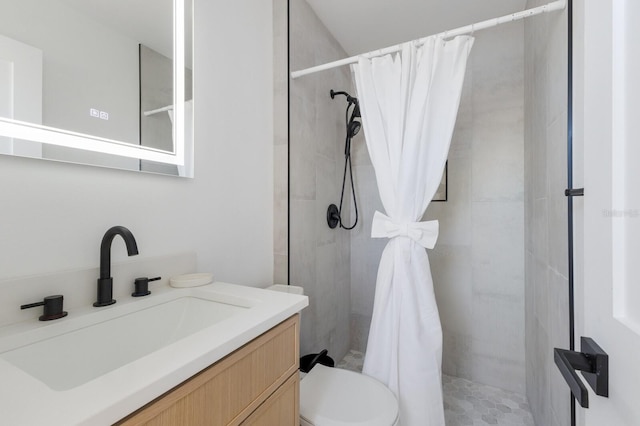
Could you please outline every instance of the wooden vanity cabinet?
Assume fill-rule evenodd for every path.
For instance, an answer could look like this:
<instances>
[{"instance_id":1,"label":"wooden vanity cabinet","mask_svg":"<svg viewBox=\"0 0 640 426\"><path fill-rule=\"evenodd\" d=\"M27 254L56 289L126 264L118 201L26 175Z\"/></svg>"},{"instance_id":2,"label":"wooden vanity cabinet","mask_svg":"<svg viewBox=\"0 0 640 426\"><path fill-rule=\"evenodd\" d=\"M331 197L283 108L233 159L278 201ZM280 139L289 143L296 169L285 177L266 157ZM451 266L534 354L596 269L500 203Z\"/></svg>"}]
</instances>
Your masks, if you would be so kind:
<instances>
[{"instance_id":1,"label":"wooden vanity cabinet","mask_svg":"<svg viewBox=\"0 0 640 426\"><path fill-rule=\"evenodd\" d=\"M120 421L116 425L198 426L209 425L293 426L299 424L299 376L298 372L299 352L299 315L294 315L273 328Z\"/></svg>"}]
</instances>

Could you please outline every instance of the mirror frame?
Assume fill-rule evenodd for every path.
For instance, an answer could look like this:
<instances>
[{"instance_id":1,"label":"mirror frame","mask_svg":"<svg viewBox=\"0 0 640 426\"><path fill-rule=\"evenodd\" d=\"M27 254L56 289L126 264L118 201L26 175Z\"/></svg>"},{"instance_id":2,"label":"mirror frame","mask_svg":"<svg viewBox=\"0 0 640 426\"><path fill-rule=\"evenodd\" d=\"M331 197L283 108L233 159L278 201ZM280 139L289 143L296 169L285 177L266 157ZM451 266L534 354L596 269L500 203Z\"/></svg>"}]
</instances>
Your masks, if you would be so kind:
<instances>
[{"instance_id":1,"label":"mirror frame","mask_svg":"<svg viewBox=\"0 0 640 426\"><path fill-rule=\"evenodd\" d=\"M185 165L185 40L185 0L173 0L173 108L174 114L173 129L174 151L170 152L124 142L66 130L0 117L0 135L12 138L113 155L176 165Z\"/></svg>"}]
</instances>

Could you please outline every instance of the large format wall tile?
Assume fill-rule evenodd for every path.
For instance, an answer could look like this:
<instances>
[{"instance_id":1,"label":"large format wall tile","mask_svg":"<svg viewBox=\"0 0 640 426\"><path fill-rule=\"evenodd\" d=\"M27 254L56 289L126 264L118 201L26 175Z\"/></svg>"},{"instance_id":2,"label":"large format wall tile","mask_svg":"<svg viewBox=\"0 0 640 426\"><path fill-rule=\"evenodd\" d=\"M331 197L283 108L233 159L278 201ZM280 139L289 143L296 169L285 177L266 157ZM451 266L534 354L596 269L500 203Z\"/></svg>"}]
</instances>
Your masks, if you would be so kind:
<instances>
[{"instance_id":1,"label":"large format wall tile","mask_svg":"<svg viewBox=\"0 0 640 426\"><path fill-rule=\"evenodd\" d=\"M566 152L567 125L567 11L562 11L525 21L525 205L526 277L525 300L526 392L537 425L570 426L569 391L553 362L553 347L569 347L568 287L567 200L563 193L567 183ZM527 0L527 8L539 6L546 2L542 0Z\"/></svg>"},{"instance_id":2,"label":"large format wall tile","mask_svg":"<svg viewBox=\"0 0 640 426\"><path fill-rule=\"evenodd\" d=\"M329 228L326 221L326 211L329 204L339 202L344 156L344 99L330 100L329 89L349 90L351 83L348 67L307 76L290 81L290 113L289 168L290 238L289 267L291 284L303 286L310 300L310 306L303 311L301 323L301 354L316 352L326 348L334 359L341 359L350 348L350 240L343 230ZM291 21L290 62L292 71L345 57L346 53L333 38L304 0L290 0ZM349 220L351 203L347 200L343 207L345 221Z\"/></svg>"}]
</instances>

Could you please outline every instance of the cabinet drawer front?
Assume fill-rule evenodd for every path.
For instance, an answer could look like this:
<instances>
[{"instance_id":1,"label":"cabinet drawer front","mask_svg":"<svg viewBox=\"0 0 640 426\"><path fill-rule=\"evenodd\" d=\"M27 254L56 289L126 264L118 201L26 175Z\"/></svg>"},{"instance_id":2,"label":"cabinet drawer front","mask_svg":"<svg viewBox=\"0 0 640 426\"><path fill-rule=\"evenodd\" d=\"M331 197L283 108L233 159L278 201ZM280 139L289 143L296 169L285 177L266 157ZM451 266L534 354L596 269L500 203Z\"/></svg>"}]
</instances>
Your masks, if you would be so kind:
<instances>
[{"instance_id":1,"label":"cabinet drawer front","mask_svg":"<svg viewBox=\"0 0 640 426\"><path fill-rule=\"evenodd\" d=\"M186 381L118 423L120 425L215 425L238 425L264 401L298 369L299 353L298 346L299 316L295 315Z\"/></svg>"},{"instance_id":2,"label":"cabinet drawer front","mask_svg":"<svg viewBox=\"0 0 640 426\"><path fill-rule=\"evenodd\" d=\"M242 426L295 426L299 425L299 375L294 373L282 386L242 423Z\"/></svg>"}]
</instances>

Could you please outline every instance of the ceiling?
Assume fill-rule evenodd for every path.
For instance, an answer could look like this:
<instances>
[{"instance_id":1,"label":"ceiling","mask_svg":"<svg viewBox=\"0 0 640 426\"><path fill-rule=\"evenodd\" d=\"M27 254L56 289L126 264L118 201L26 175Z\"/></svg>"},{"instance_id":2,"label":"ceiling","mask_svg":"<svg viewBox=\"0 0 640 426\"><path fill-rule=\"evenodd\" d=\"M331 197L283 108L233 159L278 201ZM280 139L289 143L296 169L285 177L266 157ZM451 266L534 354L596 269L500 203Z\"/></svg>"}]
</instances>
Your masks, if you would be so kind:
<instances>
[{"instance_id":1,"label":"ceiling","mask_svg":"<svg viewBox=\"0 0 640 426\"><path fill-rule=\"evenodd\" d=\"M423 37L451 29L523 10L527 0L306 0L321 20L349 55L355 55Z\"/></svg>"}]
</instances>

